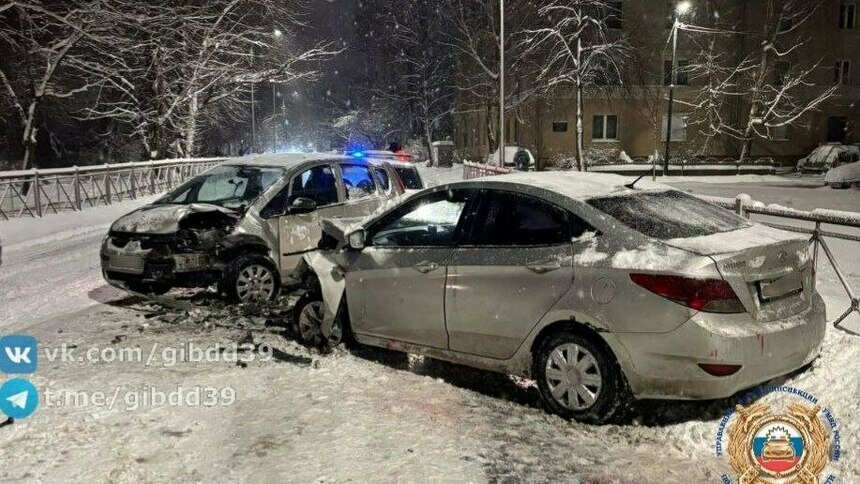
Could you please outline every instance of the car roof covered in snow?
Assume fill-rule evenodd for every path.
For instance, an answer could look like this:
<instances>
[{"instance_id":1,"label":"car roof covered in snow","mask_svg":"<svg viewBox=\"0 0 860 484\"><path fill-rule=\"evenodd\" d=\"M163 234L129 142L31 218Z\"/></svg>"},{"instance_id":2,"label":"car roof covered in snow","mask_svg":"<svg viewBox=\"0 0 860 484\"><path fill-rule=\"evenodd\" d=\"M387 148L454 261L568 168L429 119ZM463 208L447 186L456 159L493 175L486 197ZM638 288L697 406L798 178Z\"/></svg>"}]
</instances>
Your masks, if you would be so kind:
<instances>
[{"instance_id":1,"label":"car roof covered in snow","mask_svg":"<svg viewBox=\"0 0 860 484\"><path fill-rule=\"evenodd\" d=\"M254 166L282 168L294 168L309 163L325 161L361 161L343 155L328 153L283 153L281 154L259 154L240 157L230 158L225 161L225 164L233 165Z\"/></svg>"},{"instance_id":2,"label":"car roof covered in snow","mask_svg":"<svg viewBox=\"0 0 860 484\"><path fill-rule=\"evenodd\" d=\"M617 195L644 190L668 190L672 187L653 182L644 178L637 182L633 191L623 185L633 182L637 177L632 177L601 173L575 172L551 172L516 172L509 174L488 177L450 184L450 187L467 185L498 184L507 184L544 189L572 199L583 200L595 197Z\"/></svg>"}]
</instances>

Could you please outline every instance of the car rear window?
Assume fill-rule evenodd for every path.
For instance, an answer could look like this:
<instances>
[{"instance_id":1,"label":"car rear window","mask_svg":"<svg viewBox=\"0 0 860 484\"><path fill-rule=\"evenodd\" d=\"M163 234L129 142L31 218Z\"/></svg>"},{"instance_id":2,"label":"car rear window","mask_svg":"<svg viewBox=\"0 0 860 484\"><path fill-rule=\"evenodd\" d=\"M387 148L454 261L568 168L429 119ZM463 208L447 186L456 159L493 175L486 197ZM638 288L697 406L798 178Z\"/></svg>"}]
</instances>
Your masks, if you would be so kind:
<instances>
[{"instance_id":1,"label":"car rear window","mask_svg":"<svg viewBox=\"0 0 860 484\"><path fill-rule=\"evenodd\" d=\"M704 236L741 229L750 226L748 222L729 211L679 191L671 190L660 192L640 192L617 196L599 197L586 200L589 205L612 217L627 226L649 237L664 240Z\"/></svg>"},{"instance_id":2,"label":"car rear window","mask_svg":"<svg viewBox=\"0 0 860 484\"><path fill-rule=\"evenodd\" d=\"M410 167L394 167L401 179L406 189L424 189L423 184L417 169Z\"/></svg>"}]
</instances>

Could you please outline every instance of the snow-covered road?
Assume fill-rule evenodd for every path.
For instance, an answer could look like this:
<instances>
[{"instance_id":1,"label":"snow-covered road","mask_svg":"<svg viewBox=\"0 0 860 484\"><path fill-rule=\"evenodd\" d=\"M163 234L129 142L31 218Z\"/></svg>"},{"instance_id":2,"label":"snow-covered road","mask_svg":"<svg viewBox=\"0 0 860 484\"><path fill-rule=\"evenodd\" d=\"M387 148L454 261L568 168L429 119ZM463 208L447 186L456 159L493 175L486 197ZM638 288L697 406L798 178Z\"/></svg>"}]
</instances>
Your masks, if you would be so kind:
<instances>
[{"instance_id":1,"label":"snow-covered road","mask_svg":"<svg viewBox=\"0 0 860 484\"><path fill-rule=\"evenodd\" d=\"M644 402L633 425L596 427L563 421L541 409L535 387L507 377L430 360L400 358L391 353L371 351L320 356L285 339L273 328L254 335L287 353L289 361L251 362L245 369L230 362L166 365L135 363L74 363L43 360L32 380L41 390L128 394L154 386L161 391L198 387L235 390L233 405L211 407L142 405L138 408L44 404L33 418L0 429L0 481L78 481L146 482L211 480L317 482L717 482L726 464L713 458L713 441L719 418L734 402L724 400L704 403ZM139 303L105 286L99 273L98 246L111 220L144 200L39 220L0 222L4 250L0 276L0 334L26 329L46 347L109 348L177 348L192 342L202 347L222 346L241 339L246 331L212 326L158 323L147 318ZM808 371L779 380L813 393L832 409L841 424L843 457L834 470L842 482L860 482L860 463L856 458L860 433L860 345L857 338L829 329L823 355ZM755 183L700 183L682 180L679 186L710 195L731 196L743 192L769 203L806 208L853 209L859 192ZM860 287L860 251L850 244L833 244L855 287ZM830 317L843 301L833 273L824 270L819 288L828 302ZM430 184L458 179L461 169L424 171Z\"/></svg>"},{"instance_id":2,"label":"snow-covered road","mask_svg":"<svg viewBox=\"0 0 860 484\"><path fill-rule=\"evenodd\" d=\"M70 212L48 215L43 219L18 219L0 222L0 241L3 245L3 258L0 274L0 332L6 332L42 322L57 322L67 315L117 297L121 294L105 284L100 272L99 246L113 220L141 205L153 201L153 196L95 208L78 213Z\"/></svg>"}]
</instances>

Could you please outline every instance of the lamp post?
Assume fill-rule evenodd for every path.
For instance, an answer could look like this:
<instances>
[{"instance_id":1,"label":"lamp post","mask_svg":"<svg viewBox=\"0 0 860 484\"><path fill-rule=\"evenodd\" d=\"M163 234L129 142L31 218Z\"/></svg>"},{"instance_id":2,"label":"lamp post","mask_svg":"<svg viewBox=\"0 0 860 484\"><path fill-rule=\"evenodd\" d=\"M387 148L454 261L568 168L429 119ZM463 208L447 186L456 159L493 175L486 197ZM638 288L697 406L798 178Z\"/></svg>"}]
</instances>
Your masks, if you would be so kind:
<instances>
[{"instance_id":1,"label":"lamp post","mask_svg":"<svg viewBox=\"0 0 860 484\"><path fill-rule=\"evenodd\" d=\"M278 128L277 117L277 106L276 83L276 78L271 78L272 90L272 129L273 137L272 141L273 153L277 153L277 132ZM279 29L273 29L273 36L276 42L283 36L283 32Z\"/></svg>"},{"instance_id":2,"label":"lamp post","mask_svg":"<svg viewBox=\"0 0 860 484\"><path fill-rule=\"evenodd\" d=\"M504 0L500 0L500 43L499 47L500 55L499 82L500 89L499 110L499 167L504 167L505 151L505 25Z\"/></svg>"},{"instance_id":3,"label":"lamp post","mask_svg":"<svg viewBox=\"0 0 860 484\"><path fill-rule=\"evenodd\" d=\"M672 126L672 122L674 95L674 85L676 81L677 73L676 51L677 49L677 35L680 25L679 18L690 10L692 6L689 1L683 1L677 4L674 14L674 20L671 33L672 41L672 51L670 72L667 121L667 129L665 147L665 154L663 162L663 176L669 176L669 161L671 149Z\"/></svg>"}]
</instances>

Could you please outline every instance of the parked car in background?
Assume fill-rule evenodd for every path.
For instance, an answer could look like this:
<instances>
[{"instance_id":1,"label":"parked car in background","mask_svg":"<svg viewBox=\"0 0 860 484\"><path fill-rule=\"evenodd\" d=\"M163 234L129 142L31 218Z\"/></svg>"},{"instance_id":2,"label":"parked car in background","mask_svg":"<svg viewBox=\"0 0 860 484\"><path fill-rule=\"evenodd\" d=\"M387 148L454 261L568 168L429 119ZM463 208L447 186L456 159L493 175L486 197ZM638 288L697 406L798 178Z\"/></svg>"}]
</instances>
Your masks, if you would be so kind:
<instances>
[{"instance_id":1,"label":"parked car in background","mask_svg":"<svg viewBox=\"0 0 860 484\"><path fill-rule=\"evenodd\" d=\"M812 173L813 174L821 174L825 173L832 167L855 162L860 161L860 146L856 145L845 145L837 143L830 143L821 145L816 148L807 156L798 161L797 171L802 174Z\"/></svg>"},{"instance_id":2,"label":"parked car in background","mask_svg":"<svg viewBox=\"0 0 860 484\"><path fill-rule=\"evenodd\" d=\"M305 253L316 250L321 233L319 222L322 218L363 216L372 213L386 200L397 197L404 192L399 183L383 185L381 173L394 177L395 171L384 164L372 165L364 160L337 155L279 154L248 156L229 160L184 183L156 201L120 218L111 227L101 249L102 273L109 284L138 293L163 293L174 287L205 287L217 282L220 292L233 300L274 299L282 284L291 282L295 268Z\"/></svg>"},{"instance_id":3,"label":"parked car in background","mask_svg":"<svg viewBox=\"0 0 860 484\"><path fill-rule=\"evenodd\" d=\"M849 188L856 183L860 183L860 162L856 162L852 163L838 164L825 173L825 183L833 188Z\"/></svg>"},{"instance_id":4,"label":"parked car in background","mask_svg":"<svg viewBox=\"0 0 860 484\"><path fill-rule=\"evenodd\" d=\"M360 151L355 151L350 154L356 157L386 161L391 161L405 163L412 163L414 160L412 154L406 152L402 150L399 150L395 152L384 150L362 150Z\"/></svg>"},{"instance_id":5,"label":"parked car in background","mask_svg":"<svg viewBox=\"0 0 860 484\"><path fill-rule=\"evenodd\" d=\"M428 356L470 366L536 379L547 408L562 416L590 422L606 422L631 398L720 399L806 365L818 355L825 331L825 303L815 290L807 238L756 224L716 206L663 185L641 182L638 189L626 189L627 177L585 173L521 173L448 184L423 191L364 221L324 220L323 251L307 256L302 270L311 290L296 306L296 322L304 339L335 344L345 340Z\"/></svg>"},{"instance_id":6,"label":"parked car in background","mask_svg":"<svg viewBox=\"0 0 860 484\"><path fill-rule=\"evenodd\" d=\"M536 159L533 153L529 149L518 146L512 145L505 147L505 153L504 166L522 171L531 171L535 170L536 164ZM499 150L497 149L487 157L487 164L499 166Z\"/></svg>"}]
</instances>

